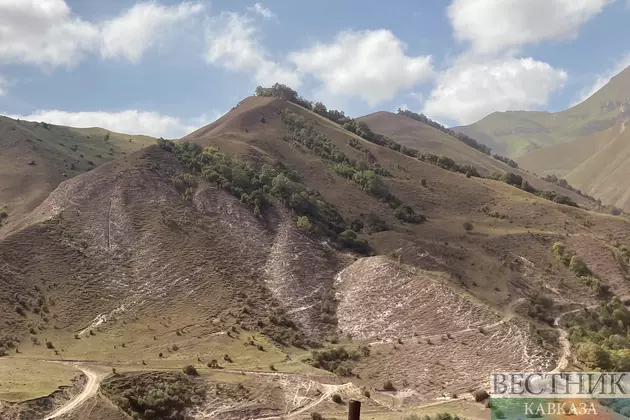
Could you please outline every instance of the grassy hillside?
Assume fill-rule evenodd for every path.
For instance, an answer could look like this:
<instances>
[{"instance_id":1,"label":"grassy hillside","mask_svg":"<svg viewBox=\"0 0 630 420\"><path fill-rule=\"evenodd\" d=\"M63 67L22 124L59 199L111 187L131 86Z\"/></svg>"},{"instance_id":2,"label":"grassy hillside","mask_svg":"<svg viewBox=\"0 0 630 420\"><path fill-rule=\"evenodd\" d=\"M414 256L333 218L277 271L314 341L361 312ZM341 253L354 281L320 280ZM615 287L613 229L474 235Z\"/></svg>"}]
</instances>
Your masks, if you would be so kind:
<instances>
[{"instance_id":1,"label":"grassy hillside","mask_svg":"<svg viewBox=\"0 0 630 420\"><path fill-rule=\"evenodd\" d=\"M630 211L630 195L625 181L628 177L628 169L630 165L630 131L626 130L627 121L623 122L601 132L563 144L539 150L528 154L519 159L519 163L524 167L541 175L552 174L564 178L574 187L580 189L585 193L598 198L607 205Z\"/></svg>"},{"instance_id":2,"label":"grassy hillside","mask_svg":"<svg viewBox=\"0 0 630 420\"><path fill-rule=\"evenodd\" d=\"M629 221L554 202L502 182L447 169L364 138L300 105L271 97L249 97L216 122L175 143L163 141L63 182L34 210L0 236L0 337L8 355L0 360L79 360L75 367L107 373L100 392L70 417L111 418L112 412L149 418L148 409L166 416L162 398L144 398L148 394L174 393L172 401L179 409L223 419L282 416L308 418L317 411L327 418L345 416L347 399L360 398L371 418L386 420L412 413L420 415L446 411L487 419L488 409L464 399L470 390L486 385L490 370L553 369L560 359L557 331L544 322L570 308L630 294L627 266L614 256L621 245L630 245ZM552 251L559 240L583 259L600 287L575 275ZM13 363L1 370L17 372L11 381L21 386L36 379L36 364L28 376L23 363ZM59 370L57 384L68 384L68 370ZM36 380L42 393L51 387Z\"/></svg>"},{"instance_id":3,"label":"grassy hillside","mask_svg":"<svg viewBox=\"0 0 630 420\"><path fill-rule=\"evenodd\" d=\"M515 158L537 149L560 144L597 133L612 127L630 115L630 67L611 79L609 83L583 102L562 112L554 113L531 111L518 111L496 112L471 125L456 127L455 130L468 135L488 145L498 152Z\"/></svg>"},{"instance_id":4,"label":"grassy hillside","mask_svg":"<svg viewBox=\"0 0 630 420\"><path fill-rule=\"evenodd\" d=\"M34 122L18 121L0 115L0 193L0 207L5 206L10 217L5 220L5 224L18 220L36 207L64 180L86 172L104 163L123 156L155 141L148 136L134 136L111 132L98 128L81 129Z\"/></svg>"}]
</instances>

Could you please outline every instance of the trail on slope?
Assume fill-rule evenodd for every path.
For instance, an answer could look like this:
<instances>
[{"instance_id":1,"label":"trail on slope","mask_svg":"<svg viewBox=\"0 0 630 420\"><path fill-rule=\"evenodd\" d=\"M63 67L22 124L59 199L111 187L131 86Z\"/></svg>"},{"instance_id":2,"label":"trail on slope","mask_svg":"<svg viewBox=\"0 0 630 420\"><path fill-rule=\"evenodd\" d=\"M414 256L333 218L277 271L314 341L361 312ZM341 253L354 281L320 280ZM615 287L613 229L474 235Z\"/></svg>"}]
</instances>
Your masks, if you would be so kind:
<instances>
[{"instance_id":1,"label":"trail on slope","mask_svg":"<svg viewBox=\"0 0 630 420\"><path fill-rule=\"evenodd\" d=\"M106 375L100 374L78 364L67 364L81 370L86 375L87 381L81 393L76 396L67 403L43 419L48 420L54 419L62 415L69 413L83 404L87 400L96 394L102 380Z\"/></svg>"}]
</instances>

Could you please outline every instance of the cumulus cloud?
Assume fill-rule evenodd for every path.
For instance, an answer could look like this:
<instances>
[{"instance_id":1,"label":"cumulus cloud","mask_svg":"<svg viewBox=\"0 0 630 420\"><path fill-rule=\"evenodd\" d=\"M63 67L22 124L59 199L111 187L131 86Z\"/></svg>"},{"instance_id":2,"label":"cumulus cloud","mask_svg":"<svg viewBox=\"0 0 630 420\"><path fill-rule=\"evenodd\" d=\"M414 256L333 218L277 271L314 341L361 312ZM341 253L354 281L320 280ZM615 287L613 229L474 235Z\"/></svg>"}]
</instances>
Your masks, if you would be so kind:
<instances>
[{"instance_id":1,"label":"cumulus cloud","mask_svg":"<svg viewBox=\"0 0 630 420\"><path fill-rule=\"evenodd\" d=\"M436 85L424 106L424 112L431 117L455 120L460 124L469 124L497 110L531 109L546 105L551 92L561 88L567 80L567 72L561 69L556 69L547 63L528 58L503 58L482 62L471 62L463 57L451 68L440 74Z\"/></svg>"},{"instance_id":2,"label":"cumulus cloud","mask_svg":"<svg viewBox=\"0 0 630 420\"><path fill-rule=\"evenodd\" d=\"M263 3L258 2L251 6L247 9L261 16L266 19L270 19L275 17L276 15L269 9L264 7Z\"/></svg>"},{"instance_id":3,"label":"cumulus cloud","mask_svg":"<svg viewBox=\"0 0 630 420\"><path fill-rule=\"evenodd\" d=\"M116 112L97 111L93 112L69 112L57 110L39 110L29 115L8 115L12 118L30 121L47 122L53 124L80 128L101 127L112 131L130 134L147 135L155 137L174 138L180 138L200 127L194 123L198 120L196 119L189 120L161 114L156 112L150 112L134 110L127 110Z\"/></svg>"},{"instance_id":4,"label":"cumulus cloud","mask_svg":"<svg viewBox=\"0 0 630 420\"><path fill-rule=\"evenodd\" d=\"M231 12L224 12L212 21L207 29L207 38L208 46L205 56L206 62L221 66L227 69L251 73L256 82L263 85L268 85L277 82L286 84L295 88L299 87L301 83L300 77L295 70L269 58L269 54L260 43L257 37L257 30L252 19L247 16Z\"/></svg>"},{"instance_id":5,"label":"cumulus cloud","mask_svg":"<svg viewBox=\"0 0 630 420\"><path fill-rule=\"evenodd\" d=\"M575 105L587 99L599 90L611 80L614 76L618 74L629 66L630 66L630 52L627 53L609 69L598 75L592 85L588 86L581 90L579 98L571 105Z\"/></svg>"},{"instance_id":6,"label":"cumulus cloud","mask_svg":"<svg viewBox=\"0 0 630 420\"><path fill-rule=\"evenodd\" d=\"M308 49L290 54L289 58L296 65L299 72L310 74L321 82L324 90L333 95L342 95L355 96L363 99L373 106L383 101L392 99L399 90L410 88L432 76L432 56L421 56L413 57L406 55L404 44L389 30L382 29L371 31L346 31L339 34L332 43L325 44L319 43Z\"/></svg>"},{"instance_id":7,"label":"cumulus cloud","mask_svg":"<svg viewBox=\"0 0 630 420\"><path fill-rule=\"evenodd\" d=\"M54 67L75 65L84 57L85 53L93 49L98 45L99 31L96 26L77 17L73 16L70 9L64 0L44 0L40 1L28 0L1 0L0 5L0 62L26 64Z\"/></svg>"},{"instance_id":8,"label":"cumulus cloud","mask_svg":"<svg viewBox=\"0 0 630 420\"><path fill-rule=\"evenodd\" d=\"M586 22L601 12L603 8L615 0L454 0L448 8L448 15L454 30L454 37L459 40L470 42L473 50L480 52L497 52L512 47L517 47L546 40L568 40L577 37L579 29Z\"/></svg>"},{"instance_id":9,"label":"cumulus cloud","mask_svg":"<svg viewBox=\"0 0 630 420\"><path fill-rule=\"evenodd\" d=\"M100 50L101 54L104 58L123 57L132 62L138 62L146 50L153 46L155 42L163 39L168 31L176 24L202 11L204 7L199 3L191 3L187 2L171 6L165 6L151 2L146 3L139 3L118 17L105 22L102 29L102 44Z\"/></svg>"},{"instance_id":10,"label":"cumulus cloud","mask_svg":"<svg viewBox=\"0 0 630 420\"><path fill-rule=\"evenodd\" d=\"M136 63L145 51L158 39L176 23L202 10L202 5L188 2L170 6L159 5L152 1L137 4L119 16L106 22L88 22L74 15L65 0L0 0L0 63L28 64L48 68L76 66L87 54L100 51L103 58L123 57Z\"/></svg>"}]
</instances>

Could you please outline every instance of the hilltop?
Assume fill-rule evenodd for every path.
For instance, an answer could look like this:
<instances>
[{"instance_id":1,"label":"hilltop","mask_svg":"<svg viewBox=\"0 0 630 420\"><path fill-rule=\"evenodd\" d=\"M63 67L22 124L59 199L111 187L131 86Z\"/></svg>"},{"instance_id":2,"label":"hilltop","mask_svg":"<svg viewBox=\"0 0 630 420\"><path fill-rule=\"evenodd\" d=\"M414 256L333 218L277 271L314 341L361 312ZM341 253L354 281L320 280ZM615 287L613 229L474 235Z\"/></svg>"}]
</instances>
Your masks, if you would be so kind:
<instances>
[{"instance_id":1,"label":"hilltop","mask_svg":"<svg viewBox=\"0 0 630 420\"><path fill-rule=\"evenodd\" d=\"M515 158L537 149L562 144L606 130L620 123L630 115L630 68L626 68L603 87L584 101L564 111L554 113L534 111L518 111L496 112L471 125L455 127L454 130L466 134L491 147L500 153Z\"/></svg>"},{"instance_id":2,"label":"hilltop","mask_svg":"<svg viewBox=\"0 0 630 420\"><path fill-rule=\"evenodd\" d=\"M9 217L6 222L16 221L37 207L59 184L67 179L88 171L104 163L121 157L154 142L153 138L146 136L136 136L112 132L99 128L80 129L44 123L23 121L0 116L0 193L0 207L5 207Z\"/></svg>"},{"instance_id":3,"label":"hilltop","mask_svg":"<svg viewBox=\"0 0 630 420\"><path fill-rule=\"evenodd\" d=\"M179 409L224 419L289 415L307 419L315 411L339 418L347 408L332 398L361 398L366 411L381 419L396 413L434 414L433 406L483 419L488 410L461 397L486 384L491 370L553 370L563 357L558 331L551 320L567 310L630 294L623 245L630 245L629 222L624 218L587 211L588 199L565 189L566 197L550 193L555 186L543 181L535 190L508 166L426 129L444 154L456 149L460 155L432 157L423 152L424 137L410 134L405 146L369 125L305 100L286 88L276 86L245 99L219 120L175 142L161 141L64 181L40 204L0 236L0 327L9 357L0 358L0 367L12 374L10 384L0 386L0 398L18 402L8 410L36 409L24 401L49 394L51 385L34 372L50 371L49 381L67 385L73 369L53 371L45 360L70 360L103 390L75 412L75 418L117 419L147 409L163 409L160 400L143 396L162 387L187 391L188 398L175 397ZM38 407L33 419L67 400L74 388ZM483 178L485 164L504 168L498 179ZM584 267L564 262L574 256ZM148 407L132 402L140 395Z\"/></svg>"}]
</instances>

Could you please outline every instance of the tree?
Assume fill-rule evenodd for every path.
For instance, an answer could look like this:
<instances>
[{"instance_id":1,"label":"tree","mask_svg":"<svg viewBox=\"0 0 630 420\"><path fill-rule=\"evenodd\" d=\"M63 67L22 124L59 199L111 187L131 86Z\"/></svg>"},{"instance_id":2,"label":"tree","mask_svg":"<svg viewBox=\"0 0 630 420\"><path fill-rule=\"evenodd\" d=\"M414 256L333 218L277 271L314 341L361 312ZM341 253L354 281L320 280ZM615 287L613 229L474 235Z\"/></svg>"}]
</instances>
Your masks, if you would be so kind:
<instances>
[{"instance_id":1,"label":"tree","mask_svg":"<svg viewBox=\"0 0 630 420\"><path fill-rule=\"evenodd\" d=\"M577 358L586 364L591 368L600 368L604 370L611 368L611 359L609 353L597 344L590 342L583 342L578 346L577 353Z\"/></svg>"},{"instance_id":2,"label":"tree","mask_svg":"<svg viewBox=\"0 0 630 420\"><path fill-rule=\"evenodd\" d=\"M321 102L316 102L313 108L313 111L322 116L327 117L328 117L328 112L326 106Z\"/></svg>"}]
</instances>

